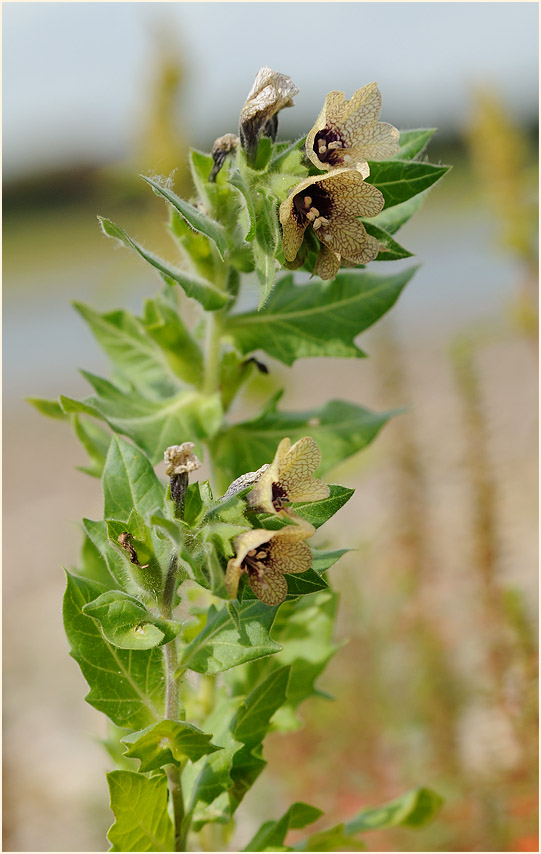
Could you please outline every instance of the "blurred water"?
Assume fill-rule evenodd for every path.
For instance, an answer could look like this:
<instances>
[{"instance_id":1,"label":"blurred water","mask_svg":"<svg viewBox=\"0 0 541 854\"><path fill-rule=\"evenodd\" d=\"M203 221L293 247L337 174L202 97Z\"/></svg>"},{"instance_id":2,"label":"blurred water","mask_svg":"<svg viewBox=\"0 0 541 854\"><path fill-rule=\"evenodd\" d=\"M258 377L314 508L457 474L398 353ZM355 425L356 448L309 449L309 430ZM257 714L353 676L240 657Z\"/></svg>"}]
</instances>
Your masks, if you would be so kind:
<instances>
[{"instance_id":1,"label":"blurred water","mask_svg":"<svg viewBox=\"0 0 541 854\"><path fill-rule=\"evenodd\" d=\"M40 270L39 278L21 265L9 272L4 281L4 394L7 401L29 395L57 395L60 389L67 394L74 394L85 387L75 372L77 367L107 374L107 363L82 320L71 307L70 300L86 301L102 312L124 306L139 313L144 298L151 296L161 287L161 279L125 250L116 253L110 243L110 253L97 254L82 247L79 260L71 266L59 255ZM465 325L497 313L512 298L516 273L513 261L495 251L493 227L482 210L446 214L439 208L437 218L431 215L429 198L426 208L401 230L399 240L417 256L399 262L372 264L371 273L394 273L402 268L422 264L393 311L395 322L403 338L427 342L441 338L445 340ZM239 305L240 309L252 308L257 289L254 282L253 291L247 288ZM112 287L112 270L115 282Z\"/></svg>"}]
</instances>

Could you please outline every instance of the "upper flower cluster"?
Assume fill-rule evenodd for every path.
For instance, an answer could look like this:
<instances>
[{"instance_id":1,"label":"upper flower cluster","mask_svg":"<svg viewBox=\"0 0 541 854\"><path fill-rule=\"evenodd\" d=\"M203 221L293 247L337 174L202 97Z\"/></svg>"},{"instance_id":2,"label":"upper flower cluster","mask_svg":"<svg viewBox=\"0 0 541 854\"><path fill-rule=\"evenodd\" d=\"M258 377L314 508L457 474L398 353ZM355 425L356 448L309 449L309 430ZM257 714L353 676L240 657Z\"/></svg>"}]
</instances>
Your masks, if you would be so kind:
<instances>
[{"instance_id":1,"label":"upper flower cluster","mask_svg":"<svg viewBox=\"0 0 541 854\"><path fill-rule=\"evenodd\" d=\"M307 136L305 145L306 155L318 169L328 171L327 175L310 177L299 183L281 205L279 214L283 232L283 245L285 260L290 263L295 262L307 228L311 226L321 245L314 272L324 279L333 279L342 264L348 266L367 263L377 256L379 249L378 241L367 233L359 217L375 217L384 207L384 199L379 190L363 180L371 174L367 159L384 159L395 155L399 148L399 131L389 124L378 121L381 109L381 95L375 82L356 91L348 102L343 93L334 91L328 94L321 112L314 126Z\"/></svg>"}]
</instances>

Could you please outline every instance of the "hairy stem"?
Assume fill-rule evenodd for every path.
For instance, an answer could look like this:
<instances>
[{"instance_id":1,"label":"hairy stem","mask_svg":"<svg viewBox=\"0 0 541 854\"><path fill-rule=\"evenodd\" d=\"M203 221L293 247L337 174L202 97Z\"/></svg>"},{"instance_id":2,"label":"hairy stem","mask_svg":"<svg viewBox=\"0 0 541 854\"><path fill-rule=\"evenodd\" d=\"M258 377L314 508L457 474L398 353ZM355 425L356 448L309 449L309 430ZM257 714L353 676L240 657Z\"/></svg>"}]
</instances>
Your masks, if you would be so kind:
<instances>
[{"instance_id":1,"label":"hairy stem","mask_svg":"<svg viewBox=\"0 0 541 854\"><path fill-rule=\"evenodd\" d=\"M180 703L180 686L175 674L178 667L178 659L176 638L163 646L165 663L166 681L165 718L177 721L181 716ZM175 840L175 851L185 851L185 828L183 827L185 811L181 777L181 768L172 764L165 767L166 771L173 809ZM178 562L175 554L171 558L167 575L160 609L162 616L166 619L171 619L178 572Z\"/></svg>"},{"instance_id":2,"label":"hairy stem","mask_svg":"<svg viewBox=\"0 0 541 854\"><path fill-rule=\"evenodd\" d=\"M206 319L205 360L205 371L203 387L204 394L213 394L219 389L220 349L223 319L222 312L209 312Z\"/></svg>"}]
</instances>

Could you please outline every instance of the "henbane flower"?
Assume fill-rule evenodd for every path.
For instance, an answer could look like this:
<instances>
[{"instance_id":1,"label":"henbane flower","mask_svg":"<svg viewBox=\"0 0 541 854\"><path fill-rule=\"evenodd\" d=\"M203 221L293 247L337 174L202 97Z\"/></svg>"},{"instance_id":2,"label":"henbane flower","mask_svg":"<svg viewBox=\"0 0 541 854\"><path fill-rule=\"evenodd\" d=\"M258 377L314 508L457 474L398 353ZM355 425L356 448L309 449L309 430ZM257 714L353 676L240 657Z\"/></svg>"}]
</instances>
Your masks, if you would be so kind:
<instances>
[{"instance_id":1,"label":"henbane flower","mask_svg":"<svg viewBox=\"0 0 541 854\"><path fill-rule=\"evenodd\" d=\"M277 531L253 529L240 535L235 539L236 557L229 559L225 577L226 590L230 598L236 597L240 577L243 573L247 574L250 586L256 596L265 604L276 605L285 600L287 593L287 583L283 573L303 573L311 567L312 555L310 548L304 541L316 531L306 522L303 527L296 525L289 525Z\"/></svg>"},{"instance_id":2,"label":"henbane flower","mask_svg":"<svg viewBox=\"0 0 541 854\"><path fill-rule=\"evenodd\" d=\"M384 208L384 197L378 189L364 180L360 172L355 169L337 168L325 175L306 178L297 185L287 199L280 205L279 216L283 231L283 247L285 259L293 263L301 246L306 228L312 227L321 244L321 250L314 271L323 279L330 279L334 277L343 261L350 265L367 263L377 257L379 246L377 239L369 235L358 217L374 217Z\"/></svg>"},{"instance_id":3,"label":"henbane flower","mask_svg":"<svg viewBox=\"0 0 541 854\"><path fill-rule=\"evenodd\" d=\"M247 152L248 158L252 159L257 150L259 139L262 135L270 136L274 140L276 136L277 126L277 114L281 109L294 106L293 97L299 91L289 76L274 71L266 65L258 71L255 80L240 114L239 134L242 146Z\"/></svg>"},{"instance_id":4,"label":"henbane flower","mask_svg":"<svg viewBox=\"0 0 541 854\"><path fill-rule=\"evenodd\" d=\"M344 166L357 168L365 178L371 173L366 160L386 159L396 154L399 149L399 131L388 123L378 122L382 101L380 92L376 83L371 83L356 91L348 102L343 92L333 91L328 94L321 112L315 124L306 139L306 152L308 157L317 168L327 170L331 168Z\"/></svg>"},{"instance_id":5,"label":"henbane flower","mask_svg":"<svg viewBox=\"0 0 541 854\"><path fill-rule=\"evenodd\" d=\"M286 509L290 503L318 501L328 497L330 493L329 486L312 476L321 462L321 453L315 441L310 437L303 437L292 446L289 438L285 438L280 442L273 461L248 495L248 501L252 506L269 513L287 513Z\"/></svg>"}]
</instances>

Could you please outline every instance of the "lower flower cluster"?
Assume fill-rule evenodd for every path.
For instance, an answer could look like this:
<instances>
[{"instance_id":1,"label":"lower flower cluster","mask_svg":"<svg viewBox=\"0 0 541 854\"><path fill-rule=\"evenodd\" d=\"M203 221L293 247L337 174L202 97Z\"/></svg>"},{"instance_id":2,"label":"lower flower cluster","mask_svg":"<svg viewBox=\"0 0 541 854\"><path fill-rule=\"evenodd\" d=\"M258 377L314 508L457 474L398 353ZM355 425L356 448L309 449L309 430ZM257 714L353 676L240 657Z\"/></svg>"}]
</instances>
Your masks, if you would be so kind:
<instances>
[{"instance_id":1,"label":"lower flower cluster","mask_svg":"<svg viewBox=\"0 0 541 854\"><path fill-rule=\"evenodd\" d=\"M230 598L236 597L241 576L245 574L253 593L266 605L276 605L284 601L287 595L287 582L283 574L302 573L310 569L312 562L312 552L306 542L315 532L315 528L290 509L291 503L321 500L329 496L329 486L312 476L321 461L321 454L317 445L311 437L303 437L292 446L289 437L281 440L272 464L265 469L247 497L248 503L254 510L268 513L283 518L287 524L279 530L253 529L235 537L236 556L229 560L225 577L226 590Z\"/></svg>"}]
</instances>

